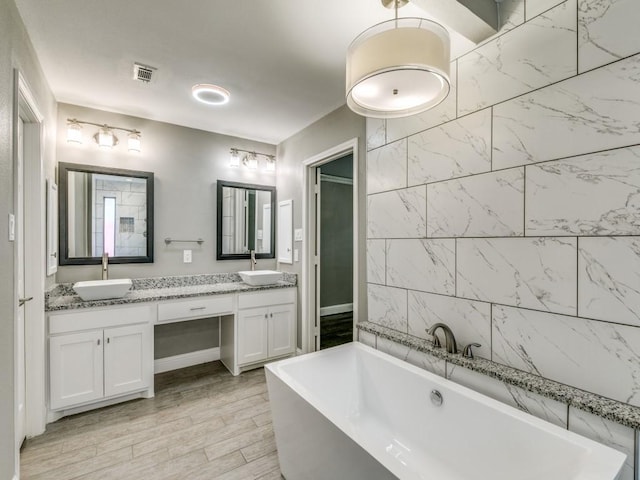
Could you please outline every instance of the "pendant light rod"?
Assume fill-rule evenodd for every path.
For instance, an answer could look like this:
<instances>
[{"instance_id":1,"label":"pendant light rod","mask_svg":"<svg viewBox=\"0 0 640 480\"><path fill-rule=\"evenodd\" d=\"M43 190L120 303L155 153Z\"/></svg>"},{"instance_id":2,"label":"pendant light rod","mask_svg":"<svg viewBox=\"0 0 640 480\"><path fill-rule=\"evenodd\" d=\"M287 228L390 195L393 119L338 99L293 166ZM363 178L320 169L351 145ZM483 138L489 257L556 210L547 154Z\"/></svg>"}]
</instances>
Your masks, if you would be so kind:
<instances>
[{"instance_id":1,"label":"pendant light rod","mask_svg":"<svg viewBox=\"0 0 640 480\"><path fill-rule=\"evenodd\" d=\"M395 8L400 8L407 4L409 0L381 0L382 5L386 8L390 9Z\"/></svg>"}]
</instances>

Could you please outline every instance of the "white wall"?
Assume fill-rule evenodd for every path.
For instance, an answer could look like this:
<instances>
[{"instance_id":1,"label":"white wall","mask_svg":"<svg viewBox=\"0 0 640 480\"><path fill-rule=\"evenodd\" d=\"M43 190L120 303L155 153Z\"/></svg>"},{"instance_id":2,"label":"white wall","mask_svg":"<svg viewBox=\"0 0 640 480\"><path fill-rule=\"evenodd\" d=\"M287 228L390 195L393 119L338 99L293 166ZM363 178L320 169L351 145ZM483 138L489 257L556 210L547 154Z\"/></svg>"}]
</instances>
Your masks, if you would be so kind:
<instances>
[{"instance_id":1,"label":"white wall","mask_svg":"<svg viewBox=\"0 0 640 480\"><path fill-rule=\"evenodd\" d=\"M640 224L638 213L640 194L640 54L640 34L635 23L640 16L640 4L635 0L606 1L598 0L521 0L515 3L509 31L452 62L453 91L443 104L420 116L387 121L368 120L368 288L370 321L425 338L425 328L440 320L450 325L462 344L480 342L479 356L640 407ZM608 436L606 422L592 422L592 435ZM622 442L633 452L633 432L626 428ZM624 476L633 477L633 454Z\"/></svg>"},{"instance_id":2,"label":"white wall","mask_svg":"<svg viewBox=\"0 0 640 480\"><path fill-rule=\"evenodd\" d=\"M13 135L14 69L19 69L28 83L44 117L45 141L43 154L46 172L51 174L53 167L56 104L41 69L13 0L0 0L0 30L2 38L0 42L0 267L0 281L4 285L0 292L0 366L0 433L0 478L12 479L16 467L14 447L14 337L15 293L13 284L14 276L14 243L8 241L8 214L14 211L14 183ZM34 323L34 329L42 326L42 317L35 316L30 318Z\"/></svg>"},{"instance_id":3,"label":"white wall","mask_svg":"<svg viewBox=\"0 0 640 480\"><path fill-rule=\"evenodd\" d=\"M278 145L277 187L279 200L293 199L293 221L294 229L302 228L303 161L354 138L359 138L359 158L354 161L358 161L360 203L360 222L358 236L360 240L359 259L360 278L365 278L365 230L366 224L365 211L365 119L351 112L345 105L337 109ZM301 262L295 262L291 265L283 264L277 265L280 270L298 274L300 282L298 288L298 346L301 346L301 322L306 320L301 315ZM362 319L367 318L366 307L366 285L361 281L359 287L360 297L359 315ZM294 248L300 250L300 260L302 257L302 242L294 242Z\"/></svg>"},{"instance_id":4,"label":"white wall","mask_svg":"<svg viewBox=\"0 0 640 480\"><path fill-rule=\"evenodd\" d=\"M229 149L233 147L275 155L275 146L164 123L66 104L59 104L58 115L57 161L154 172L154 264L124 264L110 265L109 274L114 278L134 278L207 273L232 272L249 268L249 260L216 261L216 183L218 179L256 184L275 185L277 175L259 170L252 172L244 167L236 168L229 167ZM156 329L156 359L219 345L217 319L205 322L197 322L169 329ZM111 150L100 150L95 143L87 142L80 146L66 142L66 118L71 118L139 130L142 134L142 154L130 154L126 148L126 134L115 131L121 142ZM59 283L101 278L99 265L85 266L59 266L56 278ZM204 239L203 245L177 243L166 246L164 241L165 236L180 239ZM275 259L258 259L258 268L275 269ZM193 261L190 265L183 263L183 249L191 249ZM98 129L86 125L83 130L86 138ZM179 329L189 331L190 335L179 336ZM193 342L194 335L203 341Z\"/></svg>"},{"instance_id":5,"label":"white wall","mask_svg":"<svg viewBox=\"0 0 640 480\"><path fill-rule=\"evenodd\" d=\"M275 155L275 146L165 123L66 104L59 104L58 120L57 159L61 162L78 163L153 172L155 177L154 240L154 263L110 265L110 274L114 277L144 277L239 271L249 266L249 260L216 261L216 183L218 179L275 186L277 175L262 170L250 171L246 167L233 168L228 166L229 148L233 147ZM86 142L82 145L66 143L66 118L71 118L135 129L142 131L142 150L140 154L129 153L126 148L126 134L115 131L121 142L111 150L101 150L95 143ZM86 266L60 266L56 278L59 283L100 278L99 265ZM168 246L162 240L166 237L185 239L204 238L204 244L172 244ZM193 264L184 264L182 254L184 249L193 250ZM258 268L275 268L275 260L258 260ZM96 127L84 126L85 136L96 131Z\"/></svg>"}]
</instances>

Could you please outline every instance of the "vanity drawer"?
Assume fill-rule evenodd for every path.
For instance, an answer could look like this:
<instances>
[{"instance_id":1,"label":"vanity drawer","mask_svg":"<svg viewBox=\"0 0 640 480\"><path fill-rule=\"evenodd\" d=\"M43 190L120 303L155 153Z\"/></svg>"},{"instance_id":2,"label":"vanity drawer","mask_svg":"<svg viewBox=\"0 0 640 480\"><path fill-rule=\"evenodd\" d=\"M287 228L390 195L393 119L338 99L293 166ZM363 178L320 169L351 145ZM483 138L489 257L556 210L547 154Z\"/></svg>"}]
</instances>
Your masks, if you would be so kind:
<instances>
[{"instance_id":1,"label":"vanity drawer","mask_svg":"<svg viewBox=\"0 0 640 480\"><path fill-rule=\"evenodd\" d=\"M206 297L184 300L167 302L163 302L158 305L158 323L168 322L172 322L223 315L233 313L233 296L229 295L224 296Z\"/></svg>"},{"instance_id":2,"label":"vanity drawer","mask_svg":"<svg viewBox=\"0 0 640 480\"><path fill-rule=\"evenodd\" d=\"M263 307L265 306L286 304L295 303L296 299L296 288L287 288L285 289L275 289L261 292L243 293L238 296L238 309Z\"/></svg>"},{"instance_id":3,"label":"vanity drawer","mask_svg":"<svg viewBox=\"0 0 640 480\"><path fill-rule=\"evenodd\" d=\"M103 309L95 308L82 309L66 313L49 313L49 333L52 335L63 333L128 325L146 323L152 323L155 317L155 304L144 304L135 306L114 306Z\"/></svg>"}]
</instances>

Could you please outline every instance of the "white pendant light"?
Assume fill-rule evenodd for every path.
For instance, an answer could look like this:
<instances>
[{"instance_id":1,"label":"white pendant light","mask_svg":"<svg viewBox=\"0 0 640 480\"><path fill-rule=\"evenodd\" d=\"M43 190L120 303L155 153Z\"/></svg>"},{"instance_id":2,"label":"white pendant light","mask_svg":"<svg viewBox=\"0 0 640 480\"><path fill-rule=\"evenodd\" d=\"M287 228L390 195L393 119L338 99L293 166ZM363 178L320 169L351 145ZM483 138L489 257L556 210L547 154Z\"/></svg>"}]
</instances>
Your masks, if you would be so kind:
<instances>
[{"instance_id":1,"label":"white pendant light","mask_svg":"<svg viewBox=\"0 0 640 480\"><path fill-rule=\"evenodd\" d=\"M381 23L370 28L359 35L348 48L346 71L346 94L348 106L355 112L363 116L379 118L392 118L408 116L422 112L436 106L446 98L450 89L449 73L450 55L450 41L448 33L444 27L433 21L421 18L397 18L398 1L394 0L388 1L382 0L385 7L390 4L396 8L396 19Z\"/></svg>"}]
</instances>

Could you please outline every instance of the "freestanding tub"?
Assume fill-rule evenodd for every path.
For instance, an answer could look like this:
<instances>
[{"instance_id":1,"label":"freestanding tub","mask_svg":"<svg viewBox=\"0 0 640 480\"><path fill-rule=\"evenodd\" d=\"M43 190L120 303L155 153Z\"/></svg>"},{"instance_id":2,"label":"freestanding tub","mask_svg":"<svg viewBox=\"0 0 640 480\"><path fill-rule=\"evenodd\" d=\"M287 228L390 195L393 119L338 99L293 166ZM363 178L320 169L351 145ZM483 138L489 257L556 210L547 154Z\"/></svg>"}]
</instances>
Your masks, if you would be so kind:
<instances>
[{"instance_id":1,"label":"freestanding tub","mask_svg":"<svg viewBox=\"0 0 640 480\"><path fill-rule=\"evenodd\" d=\"M463 480L615 480L625 459L624 454L544 421L359 343L353 343L330 349L273 363L265 367L281 471L286 480L311 479L352 480L402 479ZM431 400L433 390L440 392L442 402L440 406Z\"/></svg>"}]
</instances>

